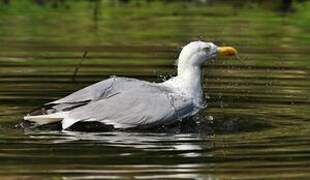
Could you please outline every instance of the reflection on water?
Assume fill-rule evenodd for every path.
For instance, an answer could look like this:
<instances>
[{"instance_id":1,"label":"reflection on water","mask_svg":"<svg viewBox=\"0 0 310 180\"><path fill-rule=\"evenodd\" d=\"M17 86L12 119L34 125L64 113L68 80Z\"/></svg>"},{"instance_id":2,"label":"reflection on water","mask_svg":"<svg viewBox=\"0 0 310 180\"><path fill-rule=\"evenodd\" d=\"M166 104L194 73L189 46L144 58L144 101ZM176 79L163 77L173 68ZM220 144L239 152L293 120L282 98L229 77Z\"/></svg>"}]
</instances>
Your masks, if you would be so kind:
<instances>
[{"instance_id":1,"label":"reflection on water","mask_svg":"<svg viewBox=\"0 0 310 180\"><path fill-rule=\"evenodd\" d=\"M122 3L118 1L52 1L46 4L34 5L32 1L11 1L6 5L0 5L0 127L0 177L10 179L26 178L33 179L51 178L60 179L183 179L272 179L292 178L297 179L310 177L310 128L309 113L310 93L309 68L309 15L310 2L296 3L281 7L281 4L270 4L266 1L261 4L242 3L243 7L237 1L232 4L213 3L209 4L148 2L142 3ZM241 52L240 59L219 59L206 65L204 78L205 82L204 89L209 106L196 117L171 127L149 132L91 132L54 131L35 129L23 129L16 126L26 112L46 102L59 98L85 86L113 75L133 77L157 82L176 73L174 64L181 46L190 40L200 36L221 45L234 45ZM83 62L76 78L77 83L72 80L73 73L84 51L88 51L87 57ZM283 10L286 14L278 11L279 6Z\"/></svg>"}]
</instances>

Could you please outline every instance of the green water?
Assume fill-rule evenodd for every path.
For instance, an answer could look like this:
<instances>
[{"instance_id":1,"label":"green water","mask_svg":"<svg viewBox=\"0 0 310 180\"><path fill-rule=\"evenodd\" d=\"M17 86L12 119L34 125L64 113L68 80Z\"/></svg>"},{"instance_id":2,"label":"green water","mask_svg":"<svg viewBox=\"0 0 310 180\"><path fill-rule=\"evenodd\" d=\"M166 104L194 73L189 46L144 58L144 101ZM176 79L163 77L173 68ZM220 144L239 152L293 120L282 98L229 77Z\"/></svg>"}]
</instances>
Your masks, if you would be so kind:
<instances>
[{"instance_id":1,"label":"green water","mask_svg":"<svg viewBox=\"0 0 310 180\"><path fill-rule=\"evenodd\" d=\"M310 2L293 3L294 12L282 13L275 10L278 5L270 3L246 3L241 7L237 4L223 3L205 4L176 2L167 4L162 1L136 1L128 4L115 1L68 1L57 6L50 4L43 6L36 5L30 1L23 0L0 6L0 175L1 179L46 179L178 179L306 179L310 178L310 64L309 60L310 50ZM16 126L27 112L47 102L62 97L83 87L113 75L133 77L158 82L167 77L175 74L175 62L181 47L190 41L199 37L217 44L235 46L240 52L240 59L219 59L205 65L205 91L209 106L196 117L202 122L201 127L180 132L157 133L135 132L108 132L98 133L64 132L41 130L24 130ZM83 62L75 81L72 80L72 75L84 51L88 51L88 57ZM214 116L211 122L209 116Z\"/></svg>"}]
</instances>

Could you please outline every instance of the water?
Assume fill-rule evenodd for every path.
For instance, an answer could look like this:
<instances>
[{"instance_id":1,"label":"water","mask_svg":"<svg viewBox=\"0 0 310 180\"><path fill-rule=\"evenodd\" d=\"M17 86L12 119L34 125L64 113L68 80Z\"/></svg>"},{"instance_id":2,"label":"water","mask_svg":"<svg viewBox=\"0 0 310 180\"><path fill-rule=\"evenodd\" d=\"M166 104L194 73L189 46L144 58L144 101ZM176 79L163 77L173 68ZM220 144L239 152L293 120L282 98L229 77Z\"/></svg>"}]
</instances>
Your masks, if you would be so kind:
<instances>
[{"instance_id":1,"label":"water","mask_svg":"<svg viewBox=\"0 0 310 180\"><path fill-rule=\"evenodd\" d=\"M279 179L285 178L306 179L310 177L310 121L309 41L310 3L294 4L294 12L285 14L274 11L275 4L247 4L243 7L230 4L220 4L203 5L192 3L174 3L166 4L162 2L125 4L108 1L65 1L66 4L38 6L29 1L11 1L10 5L0 5L0 162L0 177L10 179L26 178L35 179L49 178L60 179L194 179ZM164 77L168 77L176 73L174 64L181 46L198 36L221 45L233 45L240 51L240 59L219 59L206 65L204 79L208 105L196 118L201 122L198 126L182 125L174 131L160 132L104 132L100 133L64 132L41 130L24 130L16 126L27 112L42 104L61 97L90 84L113 75L133 77L158 82ZM87 58L83 61L74 82L71 78L85 50L89 52Z\"/></svg>"}]
</instances>

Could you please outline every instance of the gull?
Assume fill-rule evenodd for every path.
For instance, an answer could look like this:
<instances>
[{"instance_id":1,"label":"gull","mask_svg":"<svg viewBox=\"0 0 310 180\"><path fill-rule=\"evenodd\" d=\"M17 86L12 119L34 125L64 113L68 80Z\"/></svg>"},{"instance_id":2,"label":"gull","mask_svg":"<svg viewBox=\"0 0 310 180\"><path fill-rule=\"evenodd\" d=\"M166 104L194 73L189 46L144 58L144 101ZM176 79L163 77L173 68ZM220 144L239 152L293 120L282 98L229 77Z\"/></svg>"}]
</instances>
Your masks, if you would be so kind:
<instances>
[{"instance_id":1,"label":"gull","mask_svg":"<svg viewBox=\"0 0 310 180\"><path fill-rule=\"evenodd\" d=\"M144 129L151 128L160 125L168 125L176 122L186 117L195 115L202 108L204 103L202 85L202 65L211 59L215 59L218 56L233 56L237 54L237 50L232 47L219 47L211 42L197 41L193 41L184 46L177 61L177 76L171 78L166 81L159 83L155 83L132 78L120 77L112 77L89 86L75 92L63 98L45 104L38 110L25 115L23 120L32 122L38 126L60 122L63 130L70 129L71 126L78 122L98 122L113 127L113 129L129 129L133 128Z\"/></svg>"}]
</instances>

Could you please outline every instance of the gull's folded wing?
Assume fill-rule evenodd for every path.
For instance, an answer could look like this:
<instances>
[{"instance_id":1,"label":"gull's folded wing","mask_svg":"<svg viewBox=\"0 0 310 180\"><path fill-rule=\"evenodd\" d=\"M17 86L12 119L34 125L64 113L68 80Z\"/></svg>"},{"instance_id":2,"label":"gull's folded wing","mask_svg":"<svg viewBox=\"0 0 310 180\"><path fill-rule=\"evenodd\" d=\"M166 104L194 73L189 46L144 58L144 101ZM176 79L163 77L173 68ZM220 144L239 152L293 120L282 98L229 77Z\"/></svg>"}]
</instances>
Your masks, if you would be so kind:
<instances>
[{"instance_id":1,"label":"gull's folded wing","mask_svg":"<svg viewBox=\"0 0 310 180\"><path fill-rule=\"evenodd\" d=\"M187 115L193 111L194 107L191 99L185 99L185 98L175 94L164 88L147 84L139 84L135 88L127 89L124 87L118 89L118 93L106 97L94 102L91 102L85 106L79 107L68 112L66 116L62 121L63 129L65 129L77 122L82 121L95 121L114 126L114 128L128 128L137 127L146 128L161 124L169 124Z\"/></svg>"},{"instance_id":2,"label":"gull's folded wing","mask_svg":"<svg viewBox=\"0 0 310 180\"><path fill-rule=\"evenodd\" d=\"M128 78L113 77L99 82L75 92L65 97L45 104L44 106L40 107L29 113L31 115L39 115L50 114L58 112L67 111L86 105L91 102L96 101L111 95L112 94L118 93L118 89L122 89L123 86L129 89L138 85L145 82L134 79Z\"/></svg>"}]
</instances>

